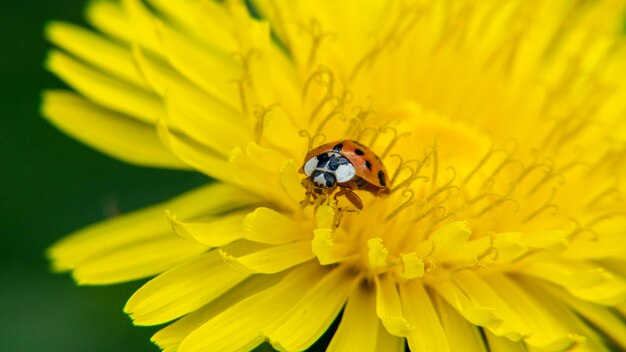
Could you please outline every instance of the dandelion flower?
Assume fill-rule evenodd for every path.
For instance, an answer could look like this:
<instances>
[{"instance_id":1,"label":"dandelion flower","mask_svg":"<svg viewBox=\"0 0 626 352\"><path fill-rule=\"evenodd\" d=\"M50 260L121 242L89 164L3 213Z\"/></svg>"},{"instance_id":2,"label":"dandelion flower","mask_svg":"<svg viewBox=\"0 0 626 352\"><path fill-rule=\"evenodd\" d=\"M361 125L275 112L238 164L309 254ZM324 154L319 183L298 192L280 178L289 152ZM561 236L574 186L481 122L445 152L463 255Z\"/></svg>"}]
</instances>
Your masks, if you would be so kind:
<instances>
[{"instance_id":1,"label":"dandelion flower","mask_svg":"<svg viewBox=\"0 0 626 352\"><path fill-rule=\"evenodd\" d=\"M216 181L167 202L93 225L58 242L48 251L56 271L70 271L79 284L102 285L155 276L131 297L124 308L137 326L167 324L151 339L165 351L249 351L267 340L277 350L292 351L307 349L337 320L328 349L345 351L431 351L541 351L626 349L626 211L624 178L626 149L626 50L621 32L624 1L306 1L266 0L217 2L186 0L91 1L86 14L92 30L56 21L47 27L47 37L56 47L47 58L46 66L75 90L45 92L42 113L58 128L100 151L135 165L199 171ZM299 170L308 151L320 144L347 139L357 140L379 156L389 173L389 195L358 191L364 210L350 213L346 197L329 198L307 206Z\"/></svg>"}]
</instances>

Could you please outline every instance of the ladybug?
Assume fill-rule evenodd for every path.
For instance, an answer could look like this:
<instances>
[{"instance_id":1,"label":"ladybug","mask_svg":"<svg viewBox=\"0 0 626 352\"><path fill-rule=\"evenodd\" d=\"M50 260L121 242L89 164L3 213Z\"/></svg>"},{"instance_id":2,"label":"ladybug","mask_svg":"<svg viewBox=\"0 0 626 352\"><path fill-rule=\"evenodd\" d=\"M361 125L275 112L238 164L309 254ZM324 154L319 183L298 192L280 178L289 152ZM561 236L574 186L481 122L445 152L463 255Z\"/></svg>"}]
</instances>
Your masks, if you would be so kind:
<instances>
[{"instance_id":1,"label":"ladybug","mask_svg":"<svg viewBox=\"0 0 626 352\"><path fill-rule=\"evenodd\" d=\"M308 177L302 181L307 191L307 199L303 202L307 204L310 197L316 199L321 196L323 200L338 188L340 189L334 196L335 200L339 196L345 196L358 210L362 210L363 206L362 201L353 191L358 190L364 190L377 195L389 193L389 179L388 174L380 158L372 151L357 141L351 140L343 140L324 144L311 150L305 155L304 163L299 172L304 174Z\"/></svg>"}]
</instances>

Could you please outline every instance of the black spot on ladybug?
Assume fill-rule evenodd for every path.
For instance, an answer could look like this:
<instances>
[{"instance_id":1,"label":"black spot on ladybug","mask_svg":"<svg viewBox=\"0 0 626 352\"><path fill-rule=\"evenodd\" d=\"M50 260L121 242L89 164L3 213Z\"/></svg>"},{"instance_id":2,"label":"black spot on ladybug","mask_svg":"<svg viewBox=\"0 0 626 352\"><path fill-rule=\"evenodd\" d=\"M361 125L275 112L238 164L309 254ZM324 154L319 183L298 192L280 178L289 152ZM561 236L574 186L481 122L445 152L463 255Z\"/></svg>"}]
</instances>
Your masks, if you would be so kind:
<instances>
[{"instance_id":1,"label":"black spot on ladybug","mask_svg":"<svg viewBox=\"0 0 626 352\"><path fill-rule=\"evenodd\" d=\"M328 169L332 171L336 171L340 165L346 164L350 163L349 160L342 156L332 155L330 158L329 164L328 165Z\"/></svg>"},{"instance_id":2,"label":"black spot on ladybug","mask_svg":"<svg viewBox=\"0 0 626 352\"><path fill-rule=\"evenodd\" d=\"M370 162L367 160L366 159L365 164L366 168L371 171L372 170L372 166Z\"/></svg>"},{"instance_id":3,"label":"black spot on ladybug","mask_svg":"<svg viewBox=\"0 0 626 352\"><path fill-rule=\"evenodd\" d=\"M333 147L333 151L338 152L342 151L343 145L344 144L340 143L338 144Z\"/></svg>"},{"instance_id":4,"label":"black spot on ladybug","mask_svg":"<svg viewBox=\"0 0 626 352\"><path fill-rule=\"evenodd\" d=\"M318 162L317 167L322 168L324 168L327 164L330 159L330 157L327 153L325 154L321 154L317 156Z\"/></svg>"},{"instance_id":5,"label":"black spot on ladybug","mask_svg":"<svg viewBox=\"0 0 626 352\"><path fill-rule=\"evenodd\" d=\"M355 149L355 154L360 155L361 155L361 156L365 154L361 149Z\"/></svg>"},{"instance_id":6,"label":"black spot on ladybug","mask_svg":"<svg viewBox=\"0 0 626 352\"><path fill-rule=\"evenodd\" d=\"M386 187L386 184L385 175L384 171L380 170L378 173L379 182L381 186Z\"/></svg>"}]
</instances>

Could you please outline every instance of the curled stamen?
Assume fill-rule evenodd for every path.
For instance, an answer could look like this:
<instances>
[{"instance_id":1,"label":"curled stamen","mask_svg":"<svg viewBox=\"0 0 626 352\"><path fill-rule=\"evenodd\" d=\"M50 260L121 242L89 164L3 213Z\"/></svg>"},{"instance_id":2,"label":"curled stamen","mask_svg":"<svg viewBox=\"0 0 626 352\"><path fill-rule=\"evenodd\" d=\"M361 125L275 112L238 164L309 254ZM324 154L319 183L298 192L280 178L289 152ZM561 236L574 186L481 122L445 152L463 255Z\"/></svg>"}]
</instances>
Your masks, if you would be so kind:
<instances>
[{"instance_id":1,"label":"curled stamen","mask_svg":"<svg viewBox=\"0 0 626 352\"><path fill-rule=\"evenodd\" d=\"M367 127L361 130L359 135L358 140L363 143L365 133L367 132L371 132L372 133L372 137L369 144L368 142L366 145L366 146L371 147L371 146L375 141L377 138L378 134L378 130L372 127Z\"/></svg>"},{"instance_id":2,"label":"curled stamen","mask_svg":"<svg viewBox=\"0 0 626 352\"><path fill-rule=\"evenodd\" d=\"M527 192L526 197L529 197L537 191L541 186L545 184L549 181L555 178L557 178L561 181L561 185L564 181L564 179L562 174L558 172L546 172L544 176Z\"/></svg>"},{"instance_id":3,"label":"curled stamen","mask_svg":"<svg viewBox=\"0 0 626 352\"><path fill-rule=\"evenodd\" d=\"M349 80L350 82L354 80L362 69L368 65L372 65L383 51L393 45L398 46L402 40L411 30L416 24L423 12L418 10L420 6L406 6L399 19L395 21L393 26L382 39L378 40L370 50L365 53L363 57L359 60L349 76Z\"/></svg>"},{"instance_id":4,"label":"curled stamen","mask_svg":"<svg viewBox=\"0 0 626 352\"><path fill-rule=\"evenodd\" d=\"M437 141L437 136L432 146L426 148L424 152L425 154L425 158L427 158L433 162L433 168L431 180L431 186L434 188L436 184L437 177L438 171L438 162Z\"/></svg>"},{"instance_id":5,"label":"curled stamen","mask_svg":"<svg viewBox=\"0 0 626 352\"><path fill-rule=\"evenodd\" d=\"M439 204L435 204L435 205L424 212L417 217L412 220L413 223L417 223L422 220L427 216L441 208L442 208L442 206ZM444 208L443 206L444 213L445 215L445 206Z\"/></svg>"},{"instance_id":6,"label":"curled stamen","mask_svg":"<svg viewBox=\"0 0 626 352\"><path fill-rule=\"evenodd\" d=\"M614 201L619 201L622 195L621 192L617 186L613 186L601 192L586 203L585 208L589 209L593 209L598 204L602 202L605 198L612 197L614 198Z\"/></svg>"},{"instance_id":7,"label":"curled stamen","mask_svg":"<svg viewBox=\"0 0 626 352\"><path fill-rule=\"evenodd\" d=\"M498 250L495 246L495 242L494 233L489 233L489 237L490 243L488 248L482 253L478 255L476 259L477 261L481 261L489 255L492 254L491 260L496 261L498 260L499 254Z\"/></svg>"},{"instance_id":8,"label":"curled stamen","mask_svg":"<svg viewBox=\"0 0 626 352\"><path fill-rule=\"evenodd\" d=\"M398 135L398 133L396 129L390 126L384 126L379 129L380 132L384 133L387 131L392 131L394 136L393 137L386 148L380 156L381 159L384 159L387 155L392 149L398 141L400 138L407 137L412 133L408 132L405 132L401 134Z\"/></svg>"},{"instance_id":9,"label":"curled stamen","mask_svg":"<svg viewBox=\"0 0 626 352\"><path fill-rule=\"evenodd\" d=\"M395 180L397 179L399 173L404 166L403 163L403 158L401 155L397 154L393 154L389 156L391 157L395 157L399 159L398 165L395 170L390 179L390 184L395 184Z\"/></svg>"},{"instance_id":10,"label":"curled stamen","mask_svg":"<svg viewBox=\"0 0 626 352\"><path fill-rule=\"evenodd\" d=\"M421 179L425 181L423 182L428 182L430 181L429 177L425 176L417 175L411 175L411 176L399 184L395 186L391 189L390 194L394 194L397 190L404 188L402 187L407 187L411 185L414 180ZM409 168L412 172L413 172L413 170Z\"/></svg>"},{"instance_id":11,"label":"curled stamen","mask_svg":"<svg viewBox=\"0 0 626 352\"><path fill-rule=\"evenodd\" d=\"M242 66L242 75L238 78L236 78L230 81L232 83L236 83L238 87L238 91L243 114L247 115L249 110L248 107L248 102L246 92L246 88L250 88L252 84L251 76L250 71L250 64L253 57L262 57L262 53L255 49L253 49L244 54L238 52L232 53L232 57L240 61Z\"/></svg>"},{"instance_id":12,"label":"curled stamen","mask_svg":"<svg viewBox=\"0 0 626 352\"><path fill-rule=\"evenodd\" d=\"M320 122L320 124L317 129L316 133L321 133L320 131L324 128L327 123L335 117L339 117L341 121L346 121L346 117L344 113L341 111L333 111L324 118L325 119Z\"/></svg>"},{"instance_id":13,"label":"curled stamen","mask_svg":"<svg viewBox=\"0 0 626 352\"><path fill-rule=\"evenodd\" d=\"M534 171L539 169L544 168L544 173L548 173L552 171L553 170L553 166L548 163L536 163L532 162L534 163L530 165L523 170L516 180L516 183L520 184L528 175Z\"/></svg>"},{"instance_id":14,"label":"curled stamen","mask_svg":"<svg viewBox=\"0 0 626 352\"><path fill-rule=\"evenodd\" d=\"M499 153L503 153L507 154L507 151L503 149L494 149L493 142L486 154L468 174L462 182L462 186L466 185L484 165L488 162L490 158Z\"/></svg>"},{"instance_id":15,"label":"curled stamen","mask_svg":"<svg viewBox=\"0 0 626 352\"><path fill-rule=\"evenodd\" d=\"M476 270L489 268L488 267L488 266L478 261L474 262L476 263L470 264L465 264L457 266L451 269L449 275L453 276L463 271L470 270L476 271Z\"/></svg>"},{"instance_id":16,"label":"curled stamen","mask_svg":"<svg viewBox=\"0 0 626 352\"><path fill-rule=\"evenodd\" d=\"M342 121L346 121L347 117L343 111L344 105L352 99L352 94L349 90L345 90L341 96L342 97L334 96L330 96L322 101L316 108L312 113L310 117L310 121L313 121L314 117L318 114L327 103L334 103L330 110L321 122L317 129L317 132L321 131L330 120L335 116L339 116Z\"/></svg>"},{"instance_id":17,"label":"curled stamen","mask_svg":"<svg viewBox=\"0 0 626 352\"><path fill-rule=\"evenodd\" d=\"M323 133L319 132L312 136L311 136L309 132L305 130L300 130L299 132L299 136L302 137L307 137L308 139L308 143L307 150L309 150L313 149L313 146L323 144L326 139L326 137ZM320 137L321 139L320 143L316 143L316 138Z\"/></svg>"},{"instance_id":18,"label":"curled stamen","mask_svg":"<svg viewBox=\"0 0 626 352\"><path fill-rule=\"evenodd\" d=\"M273 109L279 104L273 104L267 107L265 107L260 105L254 110L254 114L256 118L255 131L255 141L259 144L262 137L264 124L265 123L265 119L269 113L273 111Z\"/></svg>"},{"instance_id":19,"label":"curled stamen","mask_svg":"<svg viewBox=\"0 0 626 352\"><path fill-rule=\"evenodd\" d=\"M592 220L587 224L587 227L591 227L597 225L597 224L606 220L609 220L616 217L626 217L626 211L622 210L618 211L614 211L608 212L599 216Z\"/></svg>"},{"instance_id":20,"label":"curled stamen","mask_svg":"<svg viewBox=\"0 0 626 352\"><path fill-rule=\"evenodd\" d=\"M359 137L361 135L362 127L362 121L355 117L351 117L348 121L348 125L344 134L344 135L349 136L353 136L352 138L356 140L360 140Z\"/></svg>"},{"instance_id":21,"label":"curled stamen","mask_svg":"<svg viewBox=\"0 0 626 352\"><path fill-rule=\"evenodd\" d=\"M480 217L492 210L500 207L509 202L513 203L515 205L515 209L513 211L514 213L518 212L520 207L520 203L516 200L512 198L505 198L498 196L498 198L493 202L491 204L484 208L476 214L476 217Z\"/></svg>"},{"instance_id":22,"label":"curled stamen","mask_svg":"<svg viewBox=\"0 0 626 352\"><path fill-rule=\"evenodd\" d=\"M399 165L394 174L390 183L395 186L391 189L391 193L395 193L395 192L403 187L410 185L413 181L419 178L424 179L427 183L429 180L429 178L425 176L419 176L418 174L421 169L424 163L417 160L409 160ZM396 184L395 182L400 173L403 169L408 169L410 173L409 177L399 184ZM410 163L416 163L417 165L415 169L409 166ZM399 156L400 160L403 159Z\"/></svg>"},{"instance_id":23,"label":"curled stamen","mask_svg":"<svg viewBox=\"0 0 626 352\"><path fill-rule=\"evenodd\" d=\"M327 104L334 104L331 109L331 114L336 111L341 104L340 98L336 96L331 95L322 99L315 107L311 112L310 116L309 117L309 122L310 122L314 121L316 117L319 113Z\"/></svg>"},{"instance_id":24,"label":"curled stamen","mask_svg":"<svg viewBox=\"0 0 626 352\"><path fill-rule=\"evenodd\" d=\"M575 227L567 236L568 240L573 241L580 237L581 235L585 233L589 233L592 237L591 236L591 241L596 241L599 239L599 235L597 232L590 228L586 227L582 227L580 223L577 219L572 218L568 218L568 220L572 221L574 223Z\"/></svg>"},{"instance_id":25,"label":"curled stamen","mask_svg":"<svg viewBox=\"0 0 626 352\"><path fill-rule=\"evenodd\" d=\"M410 206L416 202L417 201L413 200L415 194L413 190L411 189L407 189L403 191L402 196L406 198L408 197L408 199L404 202L397 208L395 209L389 214L384 218L384 223L387 223L402 211Z\"/></svg>"},{"instance_id":26,"label":"curled stamen","mask_svg":"<svg viewBox=\"0 0 626 352\"><path fill-rule=\"evenodd\" d=\"M324 39L332 39L336 38L336 34L329 32L323 32L320 22L316 18L312 18L310 22L310 27L301 24L300 29L301 31L310 35L312 40L311 49L308 59L307 63L307 67L310 68L314 63L320 46Z\"/></svg>"},{"instance_id":27,"label":"curled stamen","mask_svg":"<svg viewBox=\"0 0 626 352\"><path fill-rule=\"evenodd\" d=\"M459 192L460 193L461 188L455 185L452 185L456 177L456 171L457 170L452 167L448 167L447 170L451 172L452 174L449 180L443 185L431 193L427 198L428 201L432 200L435 197L439 194L447 190L455 190Z\"/></svg>"},{"instance_id":28,"label":"curled stamen","mask_svg":"<svg viewBox=\"0 0 626 352\"><path fill-rule=\"evenodd\" d=\"M435 218L433 222L432 221L431 229L436 225L441 222L451 217L455 217L456 216L456 212L449 211L443 206L441 206L441 210L442 210L440 215L436 210L434 216Z\"/></svg>"},{"instance_id":29,"label":"curled stamen","mask_svg":"<svg viewBox=\"0 0 626 352\"><path fill-rule=\"evenodd\" d=\"M332 88L334 84L334 76L331 70L322 65L318 70L312 73L305 82L303 86L302 98L305 99L312 84L314 82L327 89L325 96L332 94Z\"/></svg>"},{"instance_id":30,"label":"curled stamen","mask_svg":"<svg viewBox=\"0 0 626 352\"><path fill-rule=\"evenodd\" d=\"M556 215L558 211L558 206L552 203L551 203L554 198L556 194L556 188L553 188L551 194L551 195L543 206L538 209L530 214L525 218L522 221L522 223L525 223L531 220L547 210L552 210L552 215Z\"/></svg>"}]
</instances>

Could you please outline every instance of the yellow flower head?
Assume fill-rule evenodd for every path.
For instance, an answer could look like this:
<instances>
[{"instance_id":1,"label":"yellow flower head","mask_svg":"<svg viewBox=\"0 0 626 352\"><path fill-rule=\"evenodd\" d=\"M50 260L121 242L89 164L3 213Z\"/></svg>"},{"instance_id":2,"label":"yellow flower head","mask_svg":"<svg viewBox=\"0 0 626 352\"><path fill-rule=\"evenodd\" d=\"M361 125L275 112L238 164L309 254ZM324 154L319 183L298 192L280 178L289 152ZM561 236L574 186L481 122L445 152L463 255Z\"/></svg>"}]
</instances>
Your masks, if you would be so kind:
<instances>
[{"instance_id":1,"label":"yellow flower head","mask_svg":"<svg viewBox=\"0 0 626 352\"><path fill-rule=\"evenodd\" d=\"M80 284L107 284L158 275L132 295L124 309L138 326L171 323L153 336L153 341L165 351L246 351L268 341L277 350L296 351L308 348L338 319L329 351L403 351L406 341L411 351L541 351L626 349L626 210L624 181L626 148L626 47L621 33L624 1L471 1L453 0L343 1L267 0L214 2L197 0L92 1L86 14L94 30L56 22L47 27L47 36L58 48L50 52L46 66L77 91L46 91L42 113L60 129L103 152L133 164L198 171L217 181L162 204L88 227L54 245L49 253L56 269L71 272ZM321 144L353 139L378 156L388 172L389 185L385 193L363 187L314 190L300 171L308 152ZM363 210L354 209L354 195L360 198Z\"/></svg>"}]
</instances>

